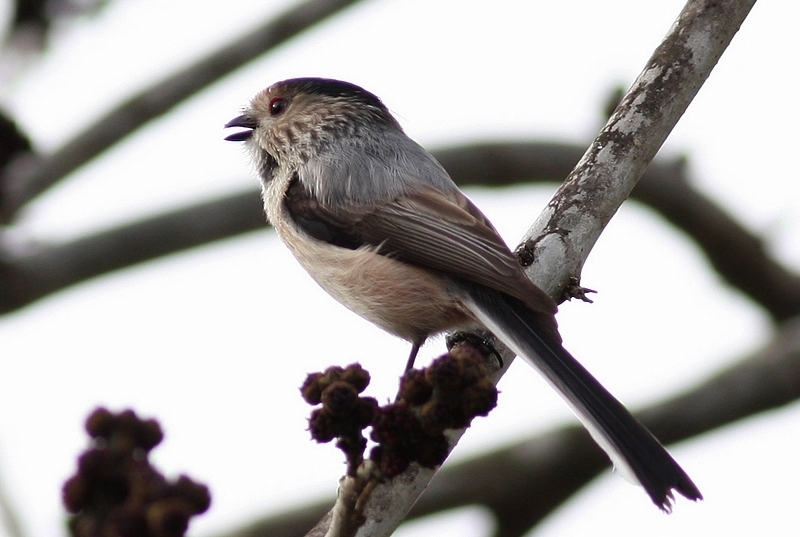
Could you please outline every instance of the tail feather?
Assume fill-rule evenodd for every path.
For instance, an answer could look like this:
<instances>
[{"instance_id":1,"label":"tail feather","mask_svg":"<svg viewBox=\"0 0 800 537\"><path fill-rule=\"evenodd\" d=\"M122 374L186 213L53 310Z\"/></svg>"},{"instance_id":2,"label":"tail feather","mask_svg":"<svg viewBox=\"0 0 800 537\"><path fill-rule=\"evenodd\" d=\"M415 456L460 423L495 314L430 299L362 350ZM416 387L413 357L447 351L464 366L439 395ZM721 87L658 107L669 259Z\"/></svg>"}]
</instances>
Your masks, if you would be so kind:
<instances>
[{"instance_id":1,"label":"tail feather","mask_svg":"<svg viewBox=\"0 0 800 537\"><path fill-rule=\"evenodd\" d=\"M581 364L540 326L535 314L522 301L486 287L474 286L468 290L472 303L468 306L482 323L513 350L538 370L569 404L595 440L607 453L618 470L627 478L641 484L654 503L663 510L670 512L673 489L691 500L702 499L701 493L688 476L653 435L630 414L627 409L596 380Z\"/></svg>"}]
</instances>

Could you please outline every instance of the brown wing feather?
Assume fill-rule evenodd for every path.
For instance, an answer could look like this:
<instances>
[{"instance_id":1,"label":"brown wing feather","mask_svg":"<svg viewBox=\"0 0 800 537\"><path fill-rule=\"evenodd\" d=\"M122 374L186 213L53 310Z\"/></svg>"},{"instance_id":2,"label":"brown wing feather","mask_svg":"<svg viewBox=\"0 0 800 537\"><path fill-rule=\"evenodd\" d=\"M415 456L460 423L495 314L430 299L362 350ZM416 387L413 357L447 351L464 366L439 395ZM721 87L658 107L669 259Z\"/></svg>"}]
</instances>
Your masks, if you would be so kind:
<instances>
[{"instance_id":1,"label":"brown wing feather","mask_svg":"<svg viewBox=\"0 0 800 537\"><path fill-rule=\"evenodd\" d=\"M359 227L359 234L375 238L384 237L385 243L384 248L405 260L444 272L516 295L516 285L508 286L509 280L514 280L521 274L518 263L500 237L480 213L474 214L435 191L424 191L378 207L362 218Z\"/></svg>"},{"instance_id":2,"label":"brown wing feather","mask_svg":"<svg viewBox=\"0 0 800 537\"><path fill-rule=\"evenodd\" d=\"M356 208L348 210L334 209L321 205L301 190L298 181L290 189L285 202L296 223L315 238L347 248L356 248L363 245L377 246L380 253L419 266L436 270L457 278L486 286L520 299L533 310L541 314L541 323L558 338L553 314L556 310L555 303L525 276L516 259L486 217L458 190L446 194L430 187L379 206Z\"/></svg>"}]
</instances>

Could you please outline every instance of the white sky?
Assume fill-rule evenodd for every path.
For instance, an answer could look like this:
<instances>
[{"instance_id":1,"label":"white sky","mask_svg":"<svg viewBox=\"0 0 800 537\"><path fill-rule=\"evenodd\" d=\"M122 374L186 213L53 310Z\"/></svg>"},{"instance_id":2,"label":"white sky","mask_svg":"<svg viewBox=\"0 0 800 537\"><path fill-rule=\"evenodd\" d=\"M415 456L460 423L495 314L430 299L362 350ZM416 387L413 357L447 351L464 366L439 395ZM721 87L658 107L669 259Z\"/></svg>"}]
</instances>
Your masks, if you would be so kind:
<instances>
[{"instance_id":1,"label":"white sky","mask_svg":"<svg viewBox=\"0 0 800 537\"><path fill-rule=\"evenodd\" d=\"M68 290L0 320L0 410L0 475L30 535L63 535L60 489L85 441L81 423L98 403L159 418L167 435L153 459L166 474L186 473L212 487L213 509L193 525L193 535L207 534L333 491L343 468L338 450L310 443L304 424L309 410L296 391L307 372L359 360L374 376L369 393L383 401L393 394L408 347L344 310L311 282L271 232L259 232L112 274ZM471 140L537 138L587 142L600 127L600 106L614 84L630 84L680 11L682 1L472 2L383 0L361 5L226 79L145 129L44 196L23 217L12 240L62 240L150 212L256 184L239 145L222 142L222 127L259 90L277 80L297 76L326 76L354 81L381 96L411 136L429 148ZM696 249L640 206L624 206L598 244L584 269L583 284L599 291L594 304L566 303L558 317L566 345L615 394L634 407L671 393L758 347L770 337L765 315L713 275ZM769 248L796 270L800 265L800 182L791 160L799 140L795 74L800 7L792 2L760 2L667 143L666 155L687 154L698 185L769 241ZM99 17L56 33L51 53L1 90L2 103L42 148L53 148L122 98L255 25L286 2L243 1L200 4L186 0L116 1ZM800 440L800 410L796 404L671 449L707 497L697 505L680 500L672 516L662 515L640 490L608 472L539 528L536 535L573 535L613 531L618 535L782 534L794 526ZM572 419L567 407L533 372L519 362L502 381L500 404L489 418L479 419L453 455L457 459ZM553 188L517 188L499 191L468 191L513 246L545 203ZM397 534L485 536L487 519L476 510L464 510L430 526L415 522ZM423 349L423 360L444 350L440 339Z\"/></svg>"}]
</instances>

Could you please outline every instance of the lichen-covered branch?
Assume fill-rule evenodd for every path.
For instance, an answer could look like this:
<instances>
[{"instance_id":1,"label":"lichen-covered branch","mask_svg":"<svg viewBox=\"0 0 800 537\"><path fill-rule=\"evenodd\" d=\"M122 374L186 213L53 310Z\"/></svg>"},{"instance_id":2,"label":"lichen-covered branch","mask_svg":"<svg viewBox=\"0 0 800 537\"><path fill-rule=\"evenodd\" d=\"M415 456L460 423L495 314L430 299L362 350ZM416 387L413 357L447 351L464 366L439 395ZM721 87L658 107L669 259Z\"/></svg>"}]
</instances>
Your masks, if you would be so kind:
<instances>
[{"instance_id":1,"label":"lichen-covered branch","mask_svg":"<svg viewBox=\"0 0 800 537\"><path fill-rule=\"evenodd\" d=\"M579 279L582 266L602 231L635 186L642 174L697 93L749 12L755 0L690 0L665 38L652 55L645 68L623 98L605 126L544 211L526 234L521 246L523 257L538 260L528 268L528 274L537 285L555 297L573 277Z\"/></svg>"}]
</instances>

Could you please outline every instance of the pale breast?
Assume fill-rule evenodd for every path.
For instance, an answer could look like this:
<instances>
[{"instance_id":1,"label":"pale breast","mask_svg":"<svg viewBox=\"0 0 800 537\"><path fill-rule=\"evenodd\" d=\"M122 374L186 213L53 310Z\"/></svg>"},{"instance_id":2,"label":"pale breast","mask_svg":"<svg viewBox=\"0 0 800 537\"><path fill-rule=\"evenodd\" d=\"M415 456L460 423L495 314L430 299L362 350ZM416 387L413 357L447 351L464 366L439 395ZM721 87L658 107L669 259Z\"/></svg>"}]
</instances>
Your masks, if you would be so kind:
<instances>
[{"instance_id":1,"label":"pale breast","mask_svg":"<svg viewBox=\"0 0 800 537\"><path fill-rule=\"evenodd\" d=\"M459 299L460 292L451 281L431 272L377 253L370 246L353 250L333 245L310 237L297 227L286 212L282 202L283 195L290 180L290 176L280 176L264 186L264 199L267 216L280 237L304 268L320 286L346 307L390 333L417 344L428 336L449 329L475 323Z\"/></svg>"},{"instance_id":2,"label":"pale breast","mask_svg":"<svg viewBox=\"0 0 800 537\"><path fill-rule=\"evenodd\" d=\"M421 342L429 335L472 322L471 318L458 299L458 289L447 280L430 272L376 253L369 247L352 250L335 246L308 238L298 242L298 230L288 222L281 222L288 225L275 226L284 241L301 264L317 283L337 300L354 312L389 332L412 342Z\"/></svg>"}]
</instances>

